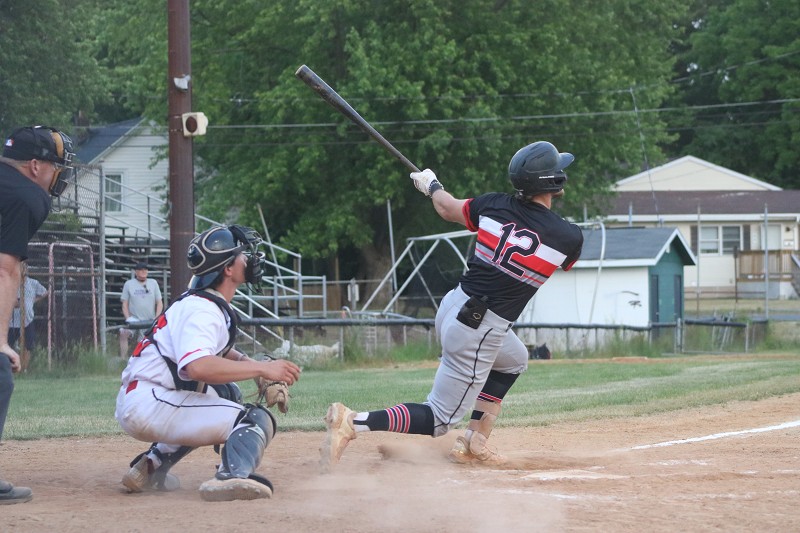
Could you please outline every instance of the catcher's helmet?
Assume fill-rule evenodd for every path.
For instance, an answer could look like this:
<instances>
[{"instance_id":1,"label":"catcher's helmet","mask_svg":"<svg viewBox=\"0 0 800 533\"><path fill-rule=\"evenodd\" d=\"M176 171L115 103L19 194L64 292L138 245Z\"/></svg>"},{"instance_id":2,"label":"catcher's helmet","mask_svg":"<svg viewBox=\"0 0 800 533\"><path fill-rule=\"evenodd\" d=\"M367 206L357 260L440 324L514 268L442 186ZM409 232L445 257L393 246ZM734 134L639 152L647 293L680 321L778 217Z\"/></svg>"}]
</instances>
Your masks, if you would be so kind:
<instances>
[{"instance_id":1,"label":"catcher's helmet","mask_svg":"<svg viewBox=\"0 0 800 533\"><path fill-rule=\"evenodd\" d=\"M3 151L3 156L12 159L26 161L33 159L52 162L56 166L56 171L50 184L48 190L52 196L57 197L62 194L75 175L75 170L73 166L73 143L70 137L58 130L45 126L30 126L17 129L5 140Z\"/></svg>"},{"instance_id":2,"label":"catcher's helmet","mask_svg":"<svg viewBox=\"0 0 800 533\"><path fill-rule=\"evenodd\" d=\"M559 153L554 145L545 141L538 141L519 149L512 158L509 165L509 178L518 196L527 196L547 192L558 192L562 190L567 179L566 173L562 170L574 161L574 156L569 153Z\"/></svg>"},{"instance_id":3,"label":"catcher's helmet","mask_svg":"<svg viewBox=\"0 0 800 533\"><path fill-rule=\"evenodd\" d=\"M247 254L246 282L257 285L263 272L264 252L258 252L258 247L262 242L260 235L252 229L236 225L226 227L220 226L209 229L194 238L190 243L187 254L187 263L193 274L189 284L190 289L200 290L214 286L221 277L224 269L241 253Z\"/></svg>"}]
</instances>

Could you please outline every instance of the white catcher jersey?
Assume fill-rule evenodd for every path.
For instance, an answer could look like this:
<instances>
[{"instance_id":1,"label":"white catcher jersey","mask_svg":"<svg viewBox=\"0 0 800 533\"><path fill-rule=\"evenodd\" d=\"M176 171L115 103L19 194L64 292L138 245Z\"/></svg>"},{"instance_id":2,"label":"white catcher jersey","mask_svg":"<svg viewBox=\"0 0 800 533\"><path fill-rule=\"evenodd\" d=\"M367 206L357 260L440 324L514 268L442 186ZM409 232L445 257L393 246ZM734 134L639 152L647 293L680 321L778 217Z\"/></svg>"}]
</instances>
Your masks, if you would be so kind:
<instances>
[{"instance_id":1,"label":"white catcher jersey","mask_svg":"<svg viewBox=\"0 0 800 533\"><path fill-rule=\"evenodd\" d=\"M213 301L198 295L190 295L173 304L157 320L153 335L157 348L146 338L141 341L134 351L122 375L122 385L124 389L133 380L145 381L163 386L169 389L176 389L175 384L169 369L162 355L174 361L178 369L178 375L181 379L190 380L185 371L186 365L202 357L218 355L227 345L229 337L229 319Z\"/></svg>"}]
</instances>

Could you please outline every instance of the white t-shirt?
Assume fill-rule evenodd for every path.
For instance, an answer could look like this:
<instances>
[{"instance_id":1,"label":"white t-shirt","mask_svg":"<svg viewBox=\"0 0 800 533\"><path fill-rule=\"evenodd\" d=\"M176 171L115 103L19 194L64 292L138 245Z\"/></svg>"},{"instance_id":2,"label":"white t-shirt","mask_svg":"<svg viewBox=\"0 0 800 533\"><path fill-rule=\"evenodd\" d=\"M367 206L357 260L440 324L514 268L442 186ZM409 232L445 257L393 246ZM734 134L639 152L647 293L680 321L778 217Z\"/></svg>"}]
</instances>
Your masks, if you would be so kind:
<instances>
[{"instance_id":1,"label":"white t-shirt","mask_svg":"<svg viewBox=\"0 0 800 533\"><path fill-rule=\"evenodd\" d=\"M227 345L229 338L229 320L216 303L202 296L191 295L173 304L159 319L153 336L158 348L145 339L141 342L145 346L137 356L135 350L122 374L122 384L125 388L134 379L158 384L166 388L175 389L175 384L168 366L162 355L177 363L179 378L189 380L185 370L186 365L203 357L218 355Z\"/></svg>"},{"instance_id":2,"label":"white t-shirt","mask_svg":"<svg viewBox=\"0 0 800 533\"><path fill-rule=\"evenodd\" d=\"M18 298L22 299L22 292L24 289L24 323L26 327L30 325L34 318L34 306L36 299L47 294L47 289L41 283L34 279L26 276L24 286L21 286L18 291ZM14 328L20 328L20 307L14 307L9 327Z\"/></svg>"}]
</instances>

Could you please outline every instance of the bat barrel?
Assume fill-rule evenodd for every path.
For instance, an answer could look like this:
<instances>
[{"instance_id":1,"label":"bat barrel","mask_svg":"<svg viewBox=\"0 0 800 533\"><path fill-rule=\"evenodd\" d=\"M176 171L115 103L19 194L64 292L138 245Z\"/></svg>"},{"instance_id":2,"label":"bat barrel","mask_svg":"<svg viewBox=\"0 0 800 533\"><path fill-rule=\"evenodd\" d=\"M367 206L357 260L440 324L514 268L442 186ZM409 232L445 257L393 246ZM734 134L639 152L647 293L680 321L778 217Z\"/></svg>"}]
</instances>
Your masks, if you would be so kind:
<instances>
[{"instance_id":1,"label":"bat barrel","mask_svg":"<svg viewBox=\"0 0 800 533\"><path fill-rule=\"evenodd\" d=\"M409 160L387 140L370 124L362 117L358 113L353 107L323 80L307 66L303 64L296 70L295 75L313 90L324 100L335 109L352 121L408 168L413 171L418 172L419 168Z\"/></svg>"}]
</instances>

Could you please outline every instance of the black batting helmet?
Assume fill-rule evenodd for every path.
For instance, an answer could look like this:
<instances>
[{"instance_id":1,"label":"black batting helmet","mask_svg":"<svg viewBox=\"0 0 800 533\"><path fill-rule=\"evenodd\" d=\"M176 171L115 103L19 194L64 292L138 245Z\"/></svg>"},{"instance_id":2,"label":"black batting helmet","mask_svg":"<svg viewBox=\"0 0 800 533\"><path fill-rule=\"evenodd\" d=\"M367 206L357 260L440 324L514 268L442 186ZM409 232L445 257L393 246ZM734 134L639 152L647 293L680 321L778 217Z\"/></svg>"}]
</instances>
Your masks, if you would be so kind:
<instances>
[{"instance_id":1,"label":"black batting helmet","mask_svg":"<svg viewBox=\"0 0 800 533\"><path fill-rule=\"evenodd\" d=\"M562 170L574 162L574 156L569 153L559 153L554 145L545 141L537 141L518 150L512 158L509 165L509 178L518 196L528 196L546 192L558 192L562 190L567 179L566 173Z\"/></svg>"},{"instance_id":2,"label":"black batting helmet","mask_svg":"<svg viewBox=\"0 0 800 533\"><path fill-rule=\"evenodd\" d=\"M260 235L250 228L236 225L214 227L205 231L193 239L189 246L187 254L187 263L193 275L189 285L190 289L201 290L214 286L222 276L222 271L241 253L247 255L246 281L254 285L258 283L263 272L264 254L256 250L262 242Z\"/></svg>"}]
</instances>

